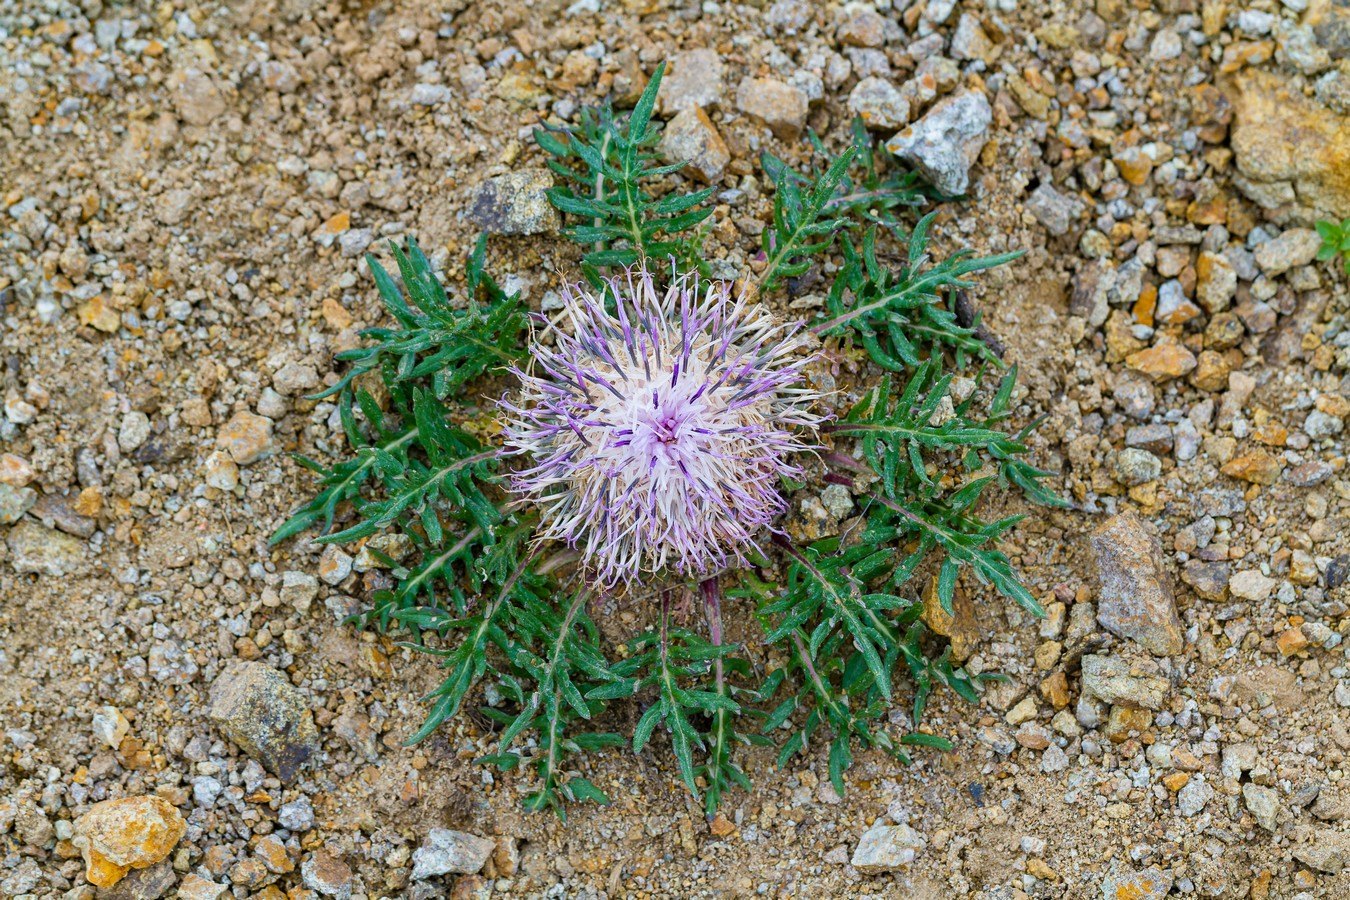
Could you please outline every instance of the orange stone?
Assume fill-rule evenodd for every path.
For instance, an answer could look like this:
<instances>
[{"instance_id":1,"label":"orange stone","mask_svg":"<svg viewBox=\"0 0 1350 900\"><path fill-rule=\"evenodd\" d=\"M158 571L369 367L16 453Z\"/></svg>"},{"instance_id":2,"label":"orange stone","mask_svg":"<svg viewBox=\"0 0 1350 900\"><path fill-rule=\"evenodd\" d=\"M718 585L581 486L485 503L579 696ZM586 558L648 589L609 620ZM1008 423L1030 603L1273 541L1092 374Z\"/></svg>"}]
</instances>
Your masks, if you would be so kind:
<instances>
[{"instance_id":1,"label":"orange stone","mask_svg":"<svg viewBox=\"0 0 1350 900\"><path fill-rule=\"evenodd\" d=\"M725 837L735 832L737 828L723 814L719 813L709 822L709 827L712 834L718 837Z\"/></svg>"},{"instance_id":2,"label":"orange stone","mask_svg":"<svg viewBox=\"0 0 1350 900\"><path fill-rule=\"evenodd\" d=\"M1148 284L1142 289L1139 297L1132 309L1132 314L1137 322L1147 327L1153 327L1157 301L1158 291L1155 285Z\"/></svg>"},{"instance_id":3,"label":"orange stone","mask_svg":"<svg viewBox=\"0 0 1350 900\"><path fill-rule=\"evenodd\" d=\"M1256 451L1234 458L1222 466L1221 470L1224 474L1253 484L1270 485L1276 483L1284 466L1279 459L1263 451Z\"/></svg>"},{"instance_id":4,"label":"orange stone","mask_svg":"<svg viewBox=\"0 0 1350 900\"><path fill-rule=\"evenodd\" d=\"M1147 376L1155 382L1161 382L1186 375L1196 368L1196 357L1185 347L1178 343L1166 342L1131 354L1124 359L1128 367Z\"/></svg>"},{"instance_id":5,"label":"orange stone","mask_svg":"<svg viewBox=\"0 0 1350 900\"><path fill-rule=\"evenodd\" d=\"M948 614L942 606L937 588L937 577L932 576L924 593L922 620L935 634L949 638L953 660L959 663L970 657L978 643L980 635L975 619L973 601L958 587L954 589L952 606L955 616Z\"/></svg>"},{"instance_id":6,"label":"orange stone","mask_svg":"<svg viewBox=\"0 0 1350 900\"><path fill-rule=\"evenodd\" d=\"M1163 778L1163 782L1166 788L1173 793L1176 793L1188 783L1190 779L1190 775L1185 772L1173 772Z\"/></svg>"},{"instance_id":7,"label":"orange stone","mask_svg":"<svg viewBox=\"0 0 1350 900\"><path fill-rule=\"evenodd\" d=\"M333 235L338 235L350 229L350 212L344 211L336 214L325 221L320 227L319 232Z\"/></svg>"},{"instance_id":8,"label":"orange stone","mask_svg":"<svg viewBox=\"0 0 1350 900\"><path fill-rule=\"evenodd\" d=\"M1057 671L1046 677L1040 682L1039 689L1044 699L1051 704L1054 709L1061 710L1068 706L1070 698L1068 688L1067 677L1063 671Z\"/></svg>"},{"instance_id":9,"label":"orange stone","mask_svg":"<svg viewBox=\"0 0 1350 900\"><path fill-rule=\"evenodd\" d=\"M1153 160L1138 147L1129 147L1122 150L1113 156L1113 160L1123 179L1129 183L1136 186L1144 184L1153 169Z\"/></svg>"},{"instance_id":10,"label":"orange stone","mask_svg":"<svg viewBox=\"0 0 1350 900\"><path fill-rule=\"evenodd\" d=\"M1277 639L1276 644L1282 656L1288 657L1303 651L1309 646L1310 642L1300 627L1292 627L1281 633Z\"/></svg>"},{"instance_id":11,"label":"orange stone","mask_svg":"<svg viewBox=\"0 0 1350 900\"><path fill-rule=\"evenodd\" d=\"M86 864L86 878L99 888L110 888L123 878L131 868L140 869L151 866L168 856L185 832L187 824L174 806L158 796L137 796L105 801L96 804L75 822L73 843L83 854Z\"/></svg>"},{"instance_id":12,"label":"orange stone","mask_svg":"<svg viewBox=\"0 0 1350 900\"><path fill-rule=\"evenodd\" d=\"M1042 881L1048 880L1053 881L1058 879L1058 873L1047 865L1043 860L1033 857L1027 861L1027 873Z\"/></svg>"},{"instance_id":13,"label":"orange stone","mask_svg":"<svg viewBox=\"0 0 1350 900\"><path fill-rule=\"evenodd\" d=\"M1288 429L1281 423L1272 419L1264 423L1252 432L1252 439L1267 446L1278 447L1285 446L1288 436Z\"/></svg>"},{"instance_id":14,"label":"orange stone","mask_svg":"<svg viewBox=\"0 0 1350 900\"><path fill-rule=\"evenodd\" d=\"M120 317L116 311L108 306L103 295L99 294L91 298L80 306L77 312L80 322L106 333L113 333L117 331L120 325Z\"/></svg>"},{"instance_id":15,"label":"orange stone","mask_svg":"<svg viewBox=\"0 0 1350 900\"><path fill-rule=\"evenodd\" d=\"M330 327L337 331L341 331L351 326L354 320L350 312L338 301L331 297L326 297L322 304L322 314L325 321Z\"/></svg>"},{"instance_id":16,"label":"orange stone","mask_svg":"<svg viewBox=\"0 0 1350 900\"><path fill-rule=\"evenodd\" d=\"M27 460L12 453L0 454L0 482L15 487L23 488L35 479L35 472Z\"/></svg>"},{"instance_id":17,"label":"orange stone","mask_svg":"<svg viewBox=\"0 0 1350 900\"><path fill-rule=\"evenodd\" d=\"M75 513L88 518L96 518L102 510L103 504L102 490L97 486L90 486L81 490L77 497L73 506Z\"/></svg>"}]
</instances>

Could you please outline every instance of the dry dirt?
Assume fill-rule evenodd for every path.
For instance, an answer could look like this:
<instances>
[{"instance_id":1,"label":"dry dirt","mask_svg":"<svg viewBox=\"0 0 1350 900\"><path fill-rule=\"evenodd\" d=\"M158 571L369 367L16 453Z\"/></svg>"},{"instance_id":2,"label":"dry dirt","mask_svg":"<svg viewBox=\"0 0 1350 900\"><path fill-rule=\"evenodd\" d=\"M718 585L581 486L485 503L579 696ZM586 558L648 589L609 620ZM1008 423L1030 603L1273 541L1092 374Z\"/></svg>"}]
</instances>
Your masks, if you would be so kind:
<instances>
[{"instance_id":1,"label":"dry dirt","mask_svg":"<svg viewBox=\"0 0 1350 900\"><path fill-rule=\"evenodd\" d=\"M1319 152L1350 125L1314 81L1344 71L1345 34L1305 29L1328 62L1291 63L1285 26L1344 13L1334 4L1067 2L874 6L885 27L837 3L403 2L65 3L0 1L0 441L3 500L23 518L0 527L0 896L92 896L69 824L100 799L158 793L180 808L188 831L166 863L97 896L174 896L192 875L247 896L858 897L1350 897L1344 759L1350 743L1343 647L1349 490L1342 432L1305 424L1313 408L1342 424L1347 410L1346 276L1330 263L1240 270L1234 314L1194 306L1200 252L1248 252L1308 218L1309 195L1264 209L1239 188L1226 104L1242 101L1242 74L1268 71L1320 106ZM758 150L805 161L803 142L778 138L739 110L735 90L743 77L812 75L823 88L807 122L839 146L859 70L902 84L924 57L945 53L968 16L985 37L956 64L995 109L966 200L946 205L936 245L1028 253L980 282L979 306L1024 376L1019 420L1045 416L1034 453L1074 508L1030 513L1006 548L1032 590L1070 620L1049 630L971 581L977 666L1012 677L975 707L939 691L927 724L956 743L954 753L919 752L908 769L877 753L860 752L842 799L829 788L820 747L778 771L767 749L744 753L756 791L730 795L719 836L680 785L668 746L589 757L582 771L614 799L611 807L573 806L566 821L519 810L530 775L491 776L472 762L486 744L481 721L467 715L412 750L401 745L424 715L417 699L437 682L433 662L338 621L370 584L358 576L296 603L281 573L318 574L320 548L301 538L270 549L265 539L313 486L287 451L326 457L342 449L331 406L303 397L340 370L332 353L383 317L360 254L373 240L415 234L454 285L477 229L464 215L484 179L543 162L529 129L615 95L681 49L713 48L727 71L711 117L731 151L709 251L735 270L753 257L770 206ZM325 755L293 785L280 786L207 721L208 691L226 661L255 658L285 671L313 708ZM1086 535L1127 507L1155 523L1185 648L1158 661L1092 621L1098 579ZM489 268L516 280L533 304L576 272L577 250L554 233L491 239ZM1159 667L1167 697L1159 710L1108 709L1083 696L1077 662L1085 650ZM500 840L483 874L409 882L409 855L438 826ZM221 428L241 410L273 420L272 453L241 467L233 490L207 485ZM907 824L923 839L913 864L869 876L849 864L860 836L877 823ZM1151 345L1210 352L1234 373L1209 384L1164 373L1152 384L1129 355ZM1093 321L1092 278L1141 258L1143 280L1107 322ZM1270 581L1205 600L1178 574L1200 557ZM1168 435L1140 477L1122 457L1131 427L1153 423ZM1219 471L1255 452L1282 469L1269 486ZM290 868L249 866L266 834L281 836ZM282 805L309 800L314 820L292 830L275 823ZM1065 227L1029 198L1048 184L1068 209ZM93 717L110 706L130 727L106 743ZM1039 683L1064 670L1071 697L1059 711ZM1227 349L1207 331L1221 314L1239 325ZM1230 100L1206 110L1194 86L1219 85ZM313 872L319 857L340 860L336 881ZM426 83L445 87L431 106L411 99ZM1184 293L1155 329L1152 305Z\"/></svg>"}]
</instances>

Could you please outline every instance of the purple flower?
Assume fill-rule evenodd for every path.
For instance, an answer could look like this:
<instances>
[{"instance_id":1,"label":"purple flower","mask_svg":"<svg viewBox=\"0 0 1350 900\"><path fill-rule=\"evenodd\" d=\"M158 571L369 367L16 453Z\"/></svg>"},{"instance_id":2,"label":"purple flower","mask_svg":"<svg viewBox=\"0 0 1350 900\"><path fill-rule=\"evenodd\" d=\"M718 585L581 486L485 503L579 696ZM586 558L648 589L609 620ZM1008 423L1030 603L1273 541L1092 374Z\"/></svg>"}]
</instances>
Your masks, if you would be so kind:
<instances>
[{"instance_id":1,"label":"purple flower","mask_svg":"<svg viewBox=\"0 0 1350 900\"><path fill-rule=\"evenodd\" d=\"M803 369L813 358L800 352L807 340L795 325L787 327L744 295L732 300L729 282L701 282L690 274L675 279L662 297L646 269L633 269L607 282L607 292L598 297L581 285L565 289L556 346L532 345L532 372L517 372L524 386L517 402L502 401L507 414L506 445L511 452L529 454L533 463L512 475L512 488L539 506L542 538L558 540L579 551L589 574L606 587L654 574L706 575L732 563L745 564L760 531L785 510L778 479L801 474L793 454L815 448L814 431L822 419L808 408L817 395L802 385ZM613 297L615 314L605 312L605 295Z\"/></svg>"}]
</instances>

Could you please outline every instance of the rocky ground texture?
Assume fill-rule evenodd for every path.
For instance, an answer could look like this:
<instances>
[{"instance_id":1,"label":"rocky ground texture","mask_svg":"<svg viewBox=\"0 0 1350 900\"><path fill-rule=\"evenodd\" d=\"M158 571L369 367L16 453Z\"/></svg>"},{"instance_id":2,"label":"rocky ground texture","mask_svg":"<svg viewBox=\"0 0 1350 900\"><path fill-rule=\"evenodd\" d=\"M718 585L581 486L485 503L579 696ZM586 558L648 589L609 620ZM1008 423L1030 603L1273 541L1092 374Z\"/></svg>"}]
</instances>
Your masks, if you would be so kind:
<instances>
[{"instance_id":1,"label":"rocky ground texture","mask_svg":"<svg viewBox=\"0 0 1350 900\"><path fill-rule=\"evenodd\" d=\"M1350 307L1344 273L1316 261L1315 218L1350 216L1350 8L1341 0L928 0L863 3L460 0L163 2L0 0L0 856L0 897L136 898L619 897L1350 898L1350 644L1350 478L1344 467L1350 399ZM758 790L733 793L711 823L679 786L667 747L585 763L614 805L574 808L567 822L519 811L528 775L491 776L471 763L493 740L472 715L408 750L435 668L387 639L340 624L384 578L377 557L265 540L312 484L286 454L341 452L333 405L304 398L338 376L333 354L382 317L361 256L387 239L415 233L454 284L473 235L491 230L490 266L540 305L577 266L541 193L550 180L529 130L606 97L630 104L660 60L672 64L661 102L664 153L694 160L689 175L719 188L708 252L726 276L751 270L770 206L759 150L804 163L808 127L838 145L855 113L933 181L968 198L948 205L936 229L939 247L1028 251L975 292L990 327L1023 370L1022 420L1044 417L1034 450L1073 509L1032 512L1006 548L1050 614L1035 622L972 582L948 631L971 670L1007 673L976 708L939 694L929 724L958 744L953 754L920 753L909 769L863 752L840 798L817 751L778 771L768 750L745 756ZM793 497L795 515L825 532L849 515L853 500L811 488Z\"/></svg>"}]
</instances>

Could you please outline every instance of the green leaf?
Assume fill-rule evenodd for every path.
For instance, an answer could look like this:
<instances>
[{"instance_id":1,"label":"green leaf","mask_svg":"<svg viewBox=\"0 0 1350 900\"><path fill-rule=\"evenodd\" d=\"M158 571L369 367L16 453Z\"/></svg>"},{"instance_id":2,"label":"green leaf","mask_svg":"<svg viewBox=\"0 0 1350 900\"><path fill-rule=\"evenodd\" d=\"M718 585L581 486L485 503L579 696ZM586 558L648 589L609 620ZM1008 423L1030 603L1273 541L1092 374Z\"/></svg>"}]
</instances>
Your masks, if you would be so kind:
<instances>
[{"instance_id":1,"label":"green leaf","mask_svg":"<svg viewBox=\"0 0 1350 900\"><path fill-rule=\"evenodd\" d=\"M634 108L624 123L617 120L611 107L583 111L576 125L555 129L550 126L535 131L535 142L550 156L549 166L563 182L546 193L551 203L570 220L563 234L590 248L583 258L582 268L599 284L598 271L641 263L654 267L673 257L683 269L707 270L701 258L700 236L695 228L713 212L706 204L715 189L711 187L688 192L674 191L658 197L654 185L682 168L684 164L656 165L654 147L659 135L652 125L652 115L665 69L664 62L657 67Z\"/></svg>"}]
</instances>

